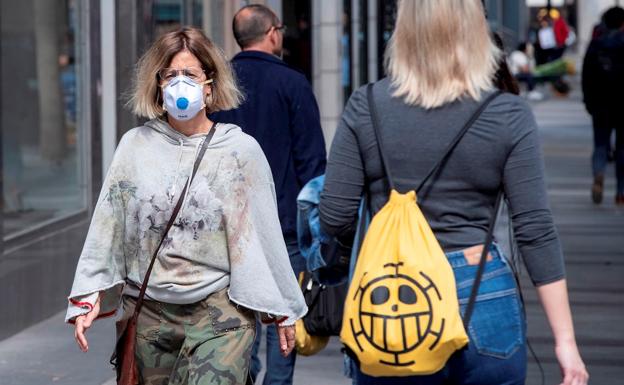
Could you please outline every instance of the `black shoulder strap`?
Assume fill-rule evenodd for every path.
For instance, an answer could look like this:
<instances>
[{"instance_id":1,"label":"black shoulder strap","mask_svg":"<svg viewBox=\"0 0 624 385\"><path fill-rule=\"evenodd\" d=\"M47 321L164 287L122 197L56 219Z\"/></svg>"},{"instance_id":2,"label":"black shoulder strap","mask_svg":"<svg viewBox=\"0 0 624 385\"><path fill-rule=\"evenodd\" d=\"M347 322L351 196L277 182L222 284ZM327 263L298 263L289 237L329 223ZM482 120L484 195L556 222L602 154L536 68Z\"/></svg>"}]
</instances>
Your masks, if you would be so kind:
<instances>
[{"instance_id":1,"label":"black shoulder strap","mask_svg":"<svg viewBox=\"0 0 624 385\"><path fill-rule=\"evenodd\" d=\"M497 196L496 201L490 221L486 238L469 299L463 319L465 328L468 327L474 308L475 303L487 259L493 240L497 217L504 197L503 190L501 187ZM462 129L448 146L440 160L432 167L421 182L416 190L417 194L422 189L428 179L439 171L445 164L454 149L470 128L493 99L494 100L502 91L496 91L489 96L479 107L467 122ZM394 184L385 154L379 130L379 121L373 97L373 83L370 83L367 88L367 94L369 107L373 128L380 152L382 164L386 173L389 183L391 189L394 189Z\"/></svg>"},{"instance_id":2,"label":"black shoulder strap","mask_svg":"<svg viewBox=\"0 0 624 385\"><path fill-rule=\"evenodd\" d=\"M379 119L373 95L373 87L374 83L369 83L367 87L367 95L369 110L371 117L372 124L375 137L377 142L381 160L382 166L383 167L388 180L389 185L391 190L395 188L394 179L391 173L382 142L379 126Z\"/></svg>"},{"instance_id":3,"label":"black shoulder strap","mask_svg":"<svg viewBox=\"0 0 624 385\"><path fill-rule=\"evenodd\" d=\"M468 303L463 317L463 321L465 329L468 330L468 326L473 312L476 299L487 260L487 255L489 254L490 248L493 242L494 232L499 211L502 204L504 194L502 189L500 189L496 201L490 220L489 226L484 245L480 258L478 266Z\"/></svg>"},{"instance_id":4,"label":"black shoulder strap","mask_svg":"<svg viewBox=\"0 0 624 385\"><path fill-rule=\"evenodd\" d=\"M147 270L141 286L134 310L133 317L137 317L141 310L147 286L152 270L154 264L160 249L181 208L187 188L192 182L202 160L208 146L216 130L216 123L215 121L202 143L194 163L192 174L189 176L189 180L185 184L163 233L159 243L152 256L150 264Z\"/></svg>"},{"instance_id":5,"label":"black shoulder strap","mask_svg":"<svg viewBox=\"0 0 624 385\"><path fill-rule=\"evenodd\" d=\"M473 114L456 136L447 147L442 156L432 167L420 183L416 189L417 194L421 191L427 180L442 168L459 142L489 104L493 100L502 92L496 91L487 97ZM395 184L389 168L382 141L379 127L380 123L373 96L373 83L369 83L367 87L367 94L370 113L374 132L379 148L382 163L389 182L390 188L394 189Z\"/></svg>"}]
</instances>

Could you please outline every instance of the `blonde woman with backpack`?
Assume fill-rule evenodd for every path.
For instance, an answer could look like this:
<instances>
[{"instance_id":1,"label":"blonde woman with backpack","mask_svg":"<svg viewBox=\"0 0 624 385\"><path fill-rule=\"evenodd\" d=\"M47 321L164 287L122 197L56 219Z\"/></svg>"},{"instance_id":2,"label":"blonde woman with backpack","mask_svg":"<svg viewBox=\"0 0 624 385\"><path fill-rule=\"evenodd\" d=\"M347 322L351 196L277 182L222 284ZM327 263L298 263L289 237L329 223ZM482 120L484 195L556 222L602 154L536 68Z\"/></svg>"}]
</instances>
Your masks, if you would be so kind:
<instances>
[{"instance_id":1,"label":"blonde woman with backpack","mask_svg":"<svg viewBox=\"0 0 624 385\"><path fill-rule=\"evenodd\" d=\"M543 162L536 122L528 105L518 96L506 93L497 94L493 82L501 52L491 40L481 0L399 0L396 26L386 52L386 69L389 77L354 92L348 102L336 132L329 157L320 205L321 230L334 237L354 233L361 197L368 195L370 213L376 215L388 201L391 186L402 194L414 189L417 202L453 270L460 312L465 316L479 263L483 256L484 267L467 327L468 343L451 354L441 369L433 373L410 376L399 370L400 376L372 376L362 365L357 373L356 384L524 384L526 377L526 328L520 296L510 267L496 242L483 251L501 191L509 205L517 243L548 319L555 341L555 350L562 374L562 385L586 385L589 377L577 348L568 298L562 251L547 199ZM364 299L374 303L395 300L392 311L400 311L402 298L417 302L420 296L380 291ZM383 350L388 330L383 329L383 338L370 342ZM373 321L369 326L363 325L359 338L372 334ZM395 354L397 364L401 361L400 352Z\"/></svg>"}]
</instances>

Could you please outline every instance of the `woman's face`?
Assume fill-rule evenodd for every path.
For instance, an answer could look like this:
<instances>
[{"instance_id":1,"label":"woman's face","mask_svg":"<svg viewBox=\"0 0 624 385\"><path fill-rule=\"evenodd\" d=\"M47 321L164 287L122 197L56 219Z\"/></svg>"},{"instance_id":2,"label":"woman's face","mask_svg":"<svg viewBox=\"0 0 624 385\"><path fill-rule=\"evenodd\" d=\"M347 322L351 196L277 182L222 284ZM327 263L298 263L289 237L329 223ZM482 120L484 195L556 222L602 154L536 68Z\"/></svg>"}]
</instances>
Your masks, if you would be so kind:
<instances>
[{"instance_id":1,"label":"woman's face","mask_svg":"<svg viewBox=\"0 0 624 385\"><path fill-rule=\"evenodd\" d=\"M181 70L186 69L192 70L193 69L202 71L202 65L200 61L190 51L185 50L176 54L172 59L168 67L168 68L177 70L178 74L182 73ZM198 78L193 80L199 83L209 80L203 70ZM212 90L211 88L211 84L205 84L203 87L204 94L204 98L208 95L210 95Z\"/></svg>"}]
</instances>

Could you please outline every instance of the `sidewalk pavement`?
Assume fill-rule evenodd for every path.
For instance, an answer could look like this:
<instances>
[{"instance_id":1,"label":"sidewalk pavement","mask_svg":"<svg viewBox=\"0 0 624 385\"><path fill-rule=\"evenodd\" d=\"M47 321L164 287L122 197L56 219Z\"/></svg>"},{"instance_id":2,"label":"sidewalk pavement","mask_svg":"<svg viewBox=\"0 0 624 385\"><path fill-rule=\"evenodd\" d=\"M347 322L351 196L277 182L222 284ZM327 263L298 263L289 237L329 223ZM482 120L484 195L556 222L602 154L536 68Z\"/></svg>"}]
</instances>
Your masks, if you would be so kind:
<instances>
[{"instance_id":1,"label":"sidewalk pavement","mask_svg":"<svg viewBox=\"0 0 624 385\"><path fill-rule=\"evenodd\" d=\"M590 384L599 385L616 385L624 382L624 209L615 207L613 201L614 192L613 169L610 165L603 206L594 206L590 199L591 174L589 161L592 141L591 123L582 106L578 92L565 99L552 99L533 105L540 127L546 159L547 182L553 210L565 252L569 290L579 346L591 376ZM114 385L112 371L108 361L114 342L114 324L112 319L97 321L88 334L91 350L85 354L79 351L73 340L73 328L63 324L63 311L53 317L10 338L0 342L0 383L4 385ZM529 339L545 372L545 384L558 384L560 380L558 365L554 354L551 333L532 286L524 272L521 281L526 302L529 330ZM297 357L295 385L327 384L346 385L351 382L342 376L342 358L338 341L334 338L326 350L313 357ZM534 359L530 357L528 384L541 384L541 376Z\"/></svg>"},{"instance_id":2,"label":"sidewalk pavement","mask_svg":"<svg viewBox=\"0 0 624 385\"><path fill-rule=\"evenodd\" d=\"M592 149L592 133L590 117L584 110L577 84L576 89L567 99L553 99L533 105L540 129L545 156L548 190L554 217L564 250L570 299L579 348L590 373L590 384L603 385L613 385L624 384L624 208L614 206L615 186L613 164L609 164L603 205L597 206L591 202L590 191L592 180L590 161ZM546 372L546 384L559 384L560 377L550 330L535 293L525 273L522 278L522 283L527 309L529 340ZM541 384L538 367L533 362L529 367L529 378L526 384Z\"/></svg>"}]
</instances>

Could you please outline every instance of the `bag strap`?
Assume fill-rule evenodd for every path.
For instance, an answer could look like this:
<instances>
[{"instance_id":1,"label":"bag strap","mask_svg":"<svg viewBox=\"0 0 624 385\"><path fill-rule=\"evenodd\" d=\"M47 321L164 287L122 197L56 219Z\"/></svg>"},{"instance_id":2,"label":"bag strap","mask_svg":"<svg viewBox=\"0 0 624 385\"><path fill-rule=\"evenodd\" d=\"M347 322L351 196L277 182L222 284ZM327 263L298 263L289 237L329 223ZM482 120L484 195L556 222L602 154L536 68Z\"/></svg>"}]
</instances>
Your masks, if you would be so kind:
<instances>
[{"instance_id":1,"label":"bag strap","mask_svg":"<svg viewBox=\"0 0 624 385\"><path fill-rule=\"evenodd\" d=\"M491 216L487 234L483 249L480 258L477 270L469 299L463 319L464 327L467 329L471 319L476 299L487 260L487 256L493 241L495 228L498 215L504 196L503 189L500 188L496 200L494 210ZM419 185L416 190L417 194L421 191L428 179L441 170L446 163L454 149L470 128L489 104L493 100L503 92L497 91L489 96L479 107L473 114L450 144L447 147L442 158L431 168ZM379 121L377 112L373 97L373 82L367 85L367 95L373 128L380 152L382 164L386 173L391 190L395 188L383 147L379 127Z\"/></svg>"},{"instance_id":2,"label":"bag strap","mask_svg":"<svg viewBox=\"0 0 624 385\"><path fill-rule=\"evenodd\" d=\"M365 230L367 219L367 212L369 204L369 197L368 193L365 193L361 203L361 210L356 231L358 234L357 244L358 256L363 243L366 231Z\"/></svg>"},{"instance_id":3,"label":"bag strap","mask_svg":"<svg viewBox=\"0 0 624 385\"><path fill-rule=\"evenodd\" d=\"M144 277L136 303L133 315L133 318L137 318L141 310L143 303L148 283L152 270L154 264L161 247L170 229L173 225L181 208L187 189L191 184L202 160L208 146L216 130L216 122L213 122L210 130L204 139L201 145L193 166L192 173L187 180L175 206L163 233L159 243L152 256L150 264Z\"/></svg>"},{"instance_id":4,"label":"bag strap","mask_svg":"<svg viewBox=\"0 0 624 385\"><path fill-rule=\"evenodd\" d=\"M490 248L493 242L494 232L499 211L502 204L504 194L501 187L497 196L493 212L490 218L490 222L483 249L480 258L477 270L471 290L469 299L463 318L463 323L466 331L471 319L476 299L481 282Z\"/></svg>"},{"instance_id":5,"label":"bag strap","mask_svg":"<svg viewBox=\"0 0 624 385\"><path fill-rule=\"evenodd\" d=\"M456 136L449 144L444 152L442 157L435 163L415 190L418 195L428 179L441 170L446 163L454 149L470 128L489 104L493 100L502 93L498 90L487 97L473 114ZM374 132L378 145L381 157L382 165L387 176L391 190L395 188L394 180L389 169L389 164L386 157L379 128L380 122L373 96L373 83L369 83L367 87L367 95L370 113Z\"/></svg>"}]
</instances>

